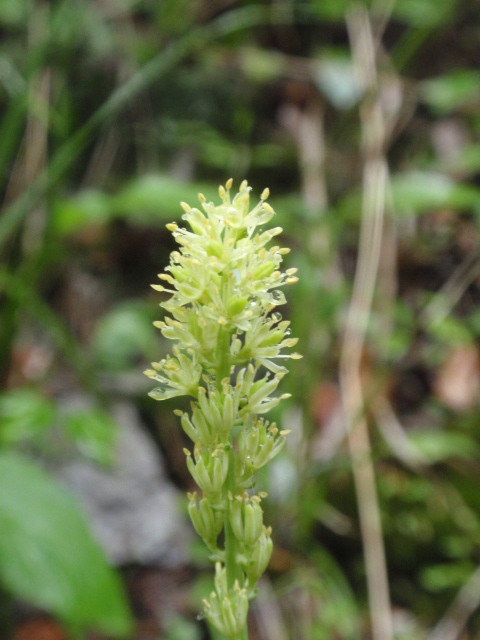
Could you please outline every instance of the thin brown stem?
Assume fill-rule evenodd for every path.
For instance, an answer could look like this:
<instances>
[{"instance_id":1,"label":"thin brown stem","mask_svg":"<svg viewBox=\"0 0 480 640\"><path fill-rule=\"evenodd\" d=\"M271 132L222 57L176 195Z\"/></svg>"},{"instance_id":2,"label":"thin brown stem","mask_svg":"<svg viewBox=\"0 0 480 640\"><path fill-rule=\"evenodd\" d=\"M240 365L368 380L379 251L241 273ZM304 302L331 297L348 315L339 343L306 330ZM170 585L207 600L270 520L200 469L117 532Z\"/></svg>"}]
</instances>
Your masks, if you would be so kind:
<instances>
[{"instance_id":1,"label":"thin brown stem","mask_svg":"<svg viewBox=\"0 0 480 640\"><path fill-rule=\"evenodd\" d=\"M428 636L427 640L457 640L469 617L480 605L480 567L478 567L459 591L457 595L443 617Z\"/></svg>"},{"instance_id":2,"label":"thin brown stem","mask_svg":"<svg viewBox=\"0 0 480 640\"><path fill-rule=\"evenodd\" d=\"M352 8L347 14L347 24L355 67L364 90L364 97L360 106L363 162L363 193L359 248L352 295L348 309L341 349L340 366L340 379L348 442L358 506L361 532L364 550L373 640L393 640L393 628L385 552L368 425L365 413L365 400L362 376L362 369L368 323L371 315L380 261L388 187L388 167L384 154L387 130L381 100L377 68L377 49L372 32L371 18L364 6L359 5Z\"/></svg>"}]
</instances>

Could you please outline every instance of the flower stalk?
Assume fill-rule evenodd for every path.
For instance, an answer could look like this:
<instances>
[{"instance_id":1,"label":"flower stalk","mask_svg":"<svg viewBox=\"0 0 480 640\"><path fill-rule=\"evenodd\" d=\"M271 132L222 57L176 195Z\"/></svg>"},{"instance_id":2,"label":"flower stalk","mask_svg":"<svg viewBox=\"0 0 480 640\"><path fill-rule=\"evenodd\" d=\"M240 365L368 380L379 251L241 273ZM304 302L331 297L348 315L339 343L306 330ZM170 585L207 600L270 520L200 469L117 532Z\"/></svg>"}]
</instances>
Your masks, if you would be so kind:
<instances>
[{"instance_id":1,"label":"flower stalk","mask_svg":"<svg viewBox=\"0 0 480 640\"><path fill-rule=\"evenodd\" d=\"M170 262L153 288L170 296L160 305L167 311L164 320L155 323L165 337L173 342L171 353L144 372L159 385L148 394L157 401L186 395L191 398L190 411L175 410L183 429L193 444L193 450L185 449L187 466L199 489L189 495L188 511L194 527L209 549L215 566L214 590L204 602L204 615L219 632L231 640L247 640L248 602L256 594L256 583L267 567L273 548L271 528L264 525L261 503L266 494L254 490L256 472L281 451L288 433L262 417L290 394L275 394L287 369L280 362L287 358L300 358L300 354L287 352L298 341L290 336L289 324L276 309L286 301L282 288L297 281L296 269L279 270L288 249L269 245L282 228L263 228L275 216L272 208L266 201L270 193L265 189L258 204L250 210L250 188L245 180L236 195L231 198L232 179L219 188L220 203L216 206L199 193L201 209L182 203L187 229L171 222L168 226L180 248L170 254Z\"/></svg>"}]
</instances>

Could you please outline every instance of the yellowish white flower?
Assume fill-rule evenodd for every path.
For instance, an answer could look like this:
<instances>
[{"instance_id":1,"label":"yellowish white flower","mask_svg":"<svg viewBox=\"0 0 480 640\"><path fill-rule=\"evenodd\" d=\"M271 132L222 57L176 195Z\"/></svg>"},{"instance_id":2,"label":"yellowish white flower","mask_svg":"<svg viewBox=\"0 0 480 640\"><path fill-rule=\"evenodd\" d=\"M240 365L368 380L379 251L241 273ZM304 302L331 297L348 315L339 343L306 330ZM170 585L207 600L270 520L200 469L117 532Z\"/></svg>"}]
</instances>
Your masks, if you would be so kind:
<instances>
[{"instance_id":1,"label":"yellowish white flower","mask_svg":"<svg viewBox=\"0 0 480 640\"><path fill-rule=\"evenodd\" d=\"M231 197L232 180L219 190L220 203L214 204L199 193L200 208L182 203L184 227L174 222L167 224L179 247L170 254L170 262L153 288L168 296L161 304L166 316L156 323L164 338L173 342L172 352L144 373L159 385L149 393L154 399L161 400L182 396L190 396L190 411L176 410L182 427L194 444L193 453L185 449L187 466L201 493L189 494L189 514L196 530L213 553L216 561L215 589L203 607L206 617L215 628L233 640L242 640L249 600L255 594L255 583L266 568L272 551L271 530L263 525L262 494L253 494L254 474L282 450L287 432L260 417L290 395L276 392L286 371L285 359L301 357L289 351L298 341L290 336L290 323L284 320L277 308L287 302L283 289L297 280L295 267L282 271L282 261L289 250L271 243L282 231L281 227L264 228L276 214L267 201L270 192L265 188L257 205L250 209L250 187L246 181L241 183L238 193Z\"/></svg>"}]
</instances>

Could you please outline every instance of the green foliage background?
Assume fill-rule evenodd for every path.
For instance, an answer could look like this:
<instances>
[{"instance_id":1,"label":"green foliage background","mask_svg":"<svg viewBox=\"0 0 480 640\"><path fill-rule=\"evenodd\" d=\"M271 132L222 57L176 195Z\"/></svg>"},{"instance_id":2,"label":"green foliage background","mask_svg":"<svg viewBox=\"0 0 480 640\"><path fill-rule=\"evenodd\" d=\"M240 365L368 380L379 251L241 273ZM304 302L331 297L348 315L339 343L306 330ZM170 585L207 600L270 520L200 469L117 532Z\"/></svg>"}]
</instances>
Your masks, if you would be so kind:
<instances>
[{"instance_id":1,"label":"green foliage background","mask_svg":"<svg viewBox=\"0 0 480 640\"><path fill-rule=\"evenodd\" d=\"M356 6L367 7L373 25L382 32L377 59L385 110L394 116L394 129L384 150L390 169L389 203L384 226L380 267L364 351L362 375L392 600L398 614L396 638L424 638L475 574L479 558L480 528L478 393L480 386L479 352L480 76L478 69L479 16L474 4L463 0L398 0L393 2L189 0L3 0L0 4L0 255L0 469L13 496L29 488L11 480L18 474L45 488L45 510L49 510L47 496L57 491L27 457L43 446L46 431L61 426L80 452L105 465L112 461L115 426L109 411L119 396L140 407L179 484L186 483L167 407L154 406L144 396L149 384L141 379L142 366L165 349L150 323L158 314L157 297L147 288L173 248L164 223L180 218L179 200L193 204L200 190L210 199L226 178L248 179L258 193L267 185L290 252L288 266L299 266L300 277L286 309L305 358L295 365L283 388L294 395L289 407L275 418L292 431L290 451L273 467L269 478L270 514L279 549L270 570L287 638L359 638L368 623L368 605L358 508L340 410L339 359L358 252L362 188L361 109L366 97L355 66L345 19ZM72 608L55 593L49 601L35 596L35 583L22 582L23 567L0 532L0 582L6 590L46 607L75 629L96 626L108 633L128 633L130 618L116 579L97 550L84 550L107 584L97 607L90 602ZM55 399L65 387L89 394L93 409L86 413L59 417ZM466 638L479 638L478 592L464 617ZM17 512L10 525L26 535L38 516ZM0 500L0 531L9 515L8 500ZM56 578L77 581L74 567ZM104 614L107 598L114 621Z\"/></svg>"}]
</instances>

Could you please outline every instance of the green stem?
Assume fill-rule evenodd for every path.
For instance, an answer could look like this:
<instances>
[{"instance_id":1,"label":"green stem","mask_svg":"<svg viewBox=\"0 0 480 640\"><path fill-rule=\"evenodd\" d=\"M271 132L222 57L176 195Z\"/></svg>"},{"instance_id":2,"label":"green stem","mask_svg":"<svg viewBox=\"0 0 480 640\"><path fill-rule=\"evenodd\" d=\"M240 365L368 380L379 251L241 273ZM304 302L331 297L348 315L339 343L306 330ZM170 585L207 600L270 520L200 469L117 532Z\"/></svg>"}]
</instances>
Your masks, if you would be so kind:
<instances>
[{"instance_id":1,"label":"green stem","mask_svg":"<svg viewBox=\"0 0 480 640\"><path fill-rule=\"evenodd\" d=\"M224 499L225 509L224 514L225 559L228 587L232 588L235 580L240 578L236 560L237 548L237 542L232 529L229 516L230 506L229 496L235 496L236 492L234 444L233 433L229 433L229 445L228 457L228 472L224 490ZM220 327L217 346L217 371L216 380L217 390L221 391L221 382L224 378L229 376L230 370L230 332L223 327Z\"/></svg>"},{"instance_id":2,"label":"green stem","mask_svg":"<svg viewBox=\"0 0 480 640\"><path fill-rule=\"evenodd\" d=\"M222 379L230 377L230 370L231 366L230 361L230 332L221 326L218 334L217 353L217 360L216 383L217 391L221 391L222 387Z\"/></svg>"},{"instance_id":3,"label":"green stem","mask_svg":"<svg viewBox=\"0 0 480 640\"><path fill-rule=\"evenodd\" d=\"M229 493L234 496L237 490L236 484L235 467L235 452L233 446L233 436L229 453L229 467L226 484L224 500L226 505L224 523L225 564L227 577L227 583L229 588L233 588L235 581L238 580L239 584L243 585L243 572L240 565L237 561L237 555L239 551L238 542L234 534L230 523L229 514L231 500L227 497ZM239 634L229 640L248 640L248 625L246 624Z\"/></svg>"},{"instance_id":4,"label":"green stem","mask_svg":"<svg viewBox=\"0 0 480 640\"><path fill-rule=\"evenodd\" d=\"M229 516L230 506L230 502L228 495L235 496L236 492L235 471L234 467L235 463L235 457L232 441L232 446L229 452L229 467L226 485L226 494L225 498L226 504L224 523L225 545L225 560L227 576L227 580L229 588L233 587L235 580L238 580L241 585L242 582L241 577L241 568L236 560L238 549L237 541L232 529Z\"/></svg>"},{"instance_id":5,"label":"green stem","mask_svg":"<svg viewBox=\"0 0 480 640\"><path fill-rule=\"evenodd\" d=\"M224 534L225 564L228 588L232 588L237 579L241 586L243 583L243 573L241 567L237 561L238 550L238 542L233 532L230 522L230 508L231 498L228 496L235 496L237 492L237 487L235 469L235 451L234 446L235 444L233 432L229 434L228 464L228 472L224 490L223 498L225 507L224 516ZM230 343L231 335L229 331L221 326L218 334L217 355L217 362L216 383L217 389L220 393L222 387L221 383L223 379L230 377L231 364L230 357ZM248 629L246 624L244 628L237 636L229 640L248 640Z\"/></svg>"}]
</instances>

